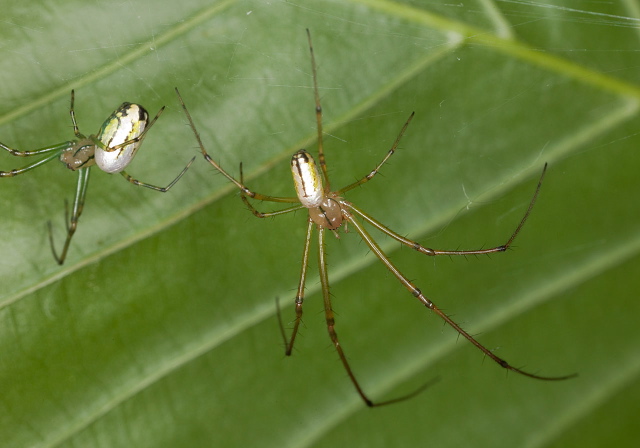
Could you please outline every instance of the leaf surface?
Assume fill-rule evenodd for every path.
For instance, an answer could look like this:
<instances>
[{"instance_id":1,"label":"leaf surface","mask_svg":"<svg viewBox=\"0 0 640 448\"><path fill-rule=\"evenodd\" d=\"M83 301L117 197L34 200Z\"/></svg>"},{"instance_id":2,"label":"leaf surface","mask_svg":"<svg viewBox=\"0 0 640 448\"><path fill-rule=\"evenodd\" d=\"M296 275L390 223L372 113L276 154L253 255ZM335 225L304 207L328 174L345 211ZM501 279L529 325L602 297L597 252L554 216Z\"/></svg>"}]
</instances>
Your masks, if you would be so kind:
<instances>
[{"instance_id":1,"label":"leaf surface","mask_svg":"<svg viewBox=\"0 0 640 448\"><path fill-rule=\"evenodd\" d=\"M81 131L91 135L121 101L141 102L151 113L167 105L128 172L146 183L166 185L198 150L173 89L178 86L213 157L235 176L242 160L247 182L254 190L272 195L293 196L288 159L301 146L316 152L311 64L304 28L311 29L324 114L325 146L332 186L337 189L368 173L383 158L412 110L417 113L396 154L374 180L348 194L348 199L395 231L436 249L481 248L503 244L523 216L545 161L550 164L536 207L511 251L489 257L427 258L380 235L376 236L395 264L430 298L485 345L516 366L543 375L580 374L568 382L544 382L505 373L411 297L352 231L328 242L329 270L339 338L364 389L377 401L401 395L432 379L440 380L411 401L374 410L366 409L351 385L326 334L314 250L310 263L303 328L292 357L285 359L277 325L275 301L278 297L287 323L292 319L306 224L304 212L259 221L246 210L233 187L199 156L187 175L166 195L138 188L94 168L85 207L65 265L59 268L51 257L45 223L51 220L58 245L64 236L64 201L72 199L76 176L55 162L19 177L0 180L3 237L0 241L0 439L6 447L383 446L629 446L640 436L635 420L640 374L638 310L640 232L635 204L638 195L639 15L635 2L589 3L583 11L572 2L470 1L460 4L371 0L334 1L98 2L62 1L49 8L0 0L3 17L0 141L26 151L70 139L69 91L76 90L76 114ZM25 166L29 160L0 154L2 170ZM277 204L256 203L261 211L277 209Z\"/></svg>"}]
</instances>

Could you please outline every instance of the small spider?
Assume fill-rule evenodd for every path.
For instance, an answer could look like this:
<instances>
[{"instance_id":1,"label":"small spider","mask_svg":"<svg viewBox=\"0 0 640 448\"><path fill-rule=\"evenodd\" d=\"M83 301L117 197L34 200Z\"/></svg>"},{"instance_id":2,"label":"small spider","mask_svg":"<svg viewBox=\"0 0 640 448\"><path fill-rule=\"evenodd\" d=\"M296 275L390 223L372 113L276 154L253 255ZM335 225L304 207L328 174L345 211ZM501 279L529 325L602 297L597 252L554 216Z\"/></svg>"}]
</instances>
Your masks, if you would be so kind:
<instances>
[{"instance_id":1,"label":"small spider","mask_svg":"<svg viewBox=\"0 0 640 448\"><path fill-rule=\"evenodd\" d=\"M206 151L192 118L178 90L177 94L205 159L215 168L239 188L242 200L256 217L263 218L280 215L302 209L308 209L307 228L302 260L301 273L295 300L295 317L291 337L286 337L278 308L278 318L287 356L291 355L295 339L302 319L304 294L308 267L310 247L314 228L318 230L318 266L328 332L332 342L349 377L363 401L370 407L386 405L411 398L424 389L426 385L407 395L384 401L374 402L365 394L349 364L335 329L335 320L331 302L325 252L325 229L336 233L340 227L347 224L357 232L369 248L410 293L425 306L436 314L485 354L506 369L538 380L563 380L574 376L545 377L523 371L511 365L497 356L463 329L439 308L396 268L362 224L361 220L401 243L427 256L448 255L473 255L503 252L509 248L525 223L536 201L546 169L545 165L534 194L522 219L506 243L495 248L475 250L438 250L427 248L392 231L343 198L343 194L371 180L379 171L382 166L394 153L414 114L410 115L391 148L381 162L369 174L355 182L333 192L330 187L323 147L322 111L317 83L317 72L310 32L306 30L311 57L317 131L319 170L313 157L304 149L297 151L291 159L291 168L297 197L275 197L255 192L244 186L241 163L239 181L222 169ZM258 212L247 199L284 203L299 203L291 207L267 213Z\"/></svg>"},{"instance_id":2,"label":"small spider","mask_svg":"<svg viewBox=\"0 0 640 448\"><path fill-rule=\"evenodd\" d=\"M78 178L71 216L69 220L68 206L65 200L65 219L67 235L61 254L58 256L54 246L51 222L48 222L49 237L52 253L58 264L62 265L65 261L71 240L76 230L78 221L83 210L91 165L96 165L102 170L108 173L119 173L128 181L135 185L149 188L161 192L166 192L183 176L195 159L195 156L171 183L165 187L159 187L142 182L132 177L124 171L136 154L147 132L165 109L161 108L150 123L148 113L141 105L125 102L108 117L96 135L86 136L80 133L76 121L74 109L74 92L72 89L71 96L70 114L76 139L64 142L33 151L19 151L0 143L0 147L14 156L23 157L46 154L44 158L26 167L5 172L0 170L0 178L18 176L57 158L70 170L78 172Z\"/></svg>"}]
</instances>

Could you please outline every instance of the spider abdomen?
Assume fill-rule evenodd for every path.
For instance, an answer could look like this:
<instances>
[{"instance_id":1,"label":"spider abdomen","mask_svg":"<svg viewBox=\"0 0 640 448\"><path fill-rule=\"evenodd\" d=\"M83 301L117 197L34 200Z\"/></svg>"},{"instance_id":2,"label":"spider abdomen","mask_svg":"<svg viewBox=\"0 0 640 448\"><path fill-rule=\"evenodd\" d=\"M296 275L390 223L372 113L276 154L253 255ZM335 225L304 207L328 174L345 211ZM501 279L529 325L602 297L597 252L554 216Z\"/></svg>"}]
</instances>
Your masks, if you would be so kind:
<instances>
[{"instance_id":1,"label":"spider abdomen","mask_svg":"<svg viewBox=\"0 0 640 448\"><path fill-rule=\"evenodd\" d=\"M124 170L132 160L141 144L141 140L135 140L142 135L148 124L149 120L148 113L141 105L125 102L105 121L98 134L97 138L104 148L97 144L95 155L96 164L104 171L108 173L117 173ZM117 147L128 141L133 141L121 148Z\"/></svg>"},{"instance_id":2,"label":"spider abdomen","mask_svg":"<svg viewBox=\"0 0 640 448\"><path fill-rule=\"evenodd\" d=\"M291 167L296 192L300 202L305 207L310 209L319 207L325 200L325 196L321 178L315 161L311 155L302 148L292 156Z\"/></svg>"}]
</instances>

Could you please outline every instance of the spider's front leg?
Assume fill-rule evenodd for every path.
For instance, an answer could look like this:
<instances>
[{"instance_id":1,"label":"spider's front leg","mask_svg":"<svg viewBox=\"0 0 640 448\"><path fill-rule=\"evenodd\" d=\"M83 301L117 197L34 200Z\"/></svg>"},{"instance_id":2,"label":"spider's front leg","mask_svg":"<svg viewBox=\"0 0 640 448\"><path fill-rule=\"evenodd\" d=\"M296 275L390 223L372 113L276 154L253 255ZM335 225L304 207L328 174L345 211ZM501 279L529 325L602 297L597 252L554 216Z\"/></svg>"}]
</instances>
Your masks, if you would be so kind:
<instances>
[{"instance_id":1,"label":"spider's front leg","mask_svg":"<svg viewBox=\"0 0 640 448\"><path fill-rule=\"evenodd\" d=\"M41 149L30 151L20 151L9 147L0 142L0 148L8 151L11 155L21 157L26 157L43 154L48 154L48 156L32 164L25 167L8 171L0 171L0 177L13 177L24 173L49 162L57 158L68 149L73 147L77 142L72 141L64 142Z\"/></svg>"},{"instance_id":2,"label":"spider's front leg","mask_svg":"<svg viewBox=\"0 0 640 448\"><path fill-rule=\"evenodd\" d=\"M76 142L68 141L69 142L64 142L43 148L35 150L29 151L22 151L14 149L0 142L0 148L8 151L11 155L19 157L27 157L35 155L46 154L52 152L59 153L72 146Z\"/></svg>"},{"instance_id":3,"label":"spider's front leg","mask_svg":"<svg viewBox=\"0 0 640 448\"><path fill-rule=\"evenodd\" d=\"M247 196L253 199L273 202L288 203L293 203L298 202L298 198L288 197L277 197L261 194L248 189L243 183L243 182L236 179L222 168L208 153L205 148L200 135L197 129L190 113L186 106L186 105L177 88L175 90L191 128L195 136L204 158L209 163L219 172L235 185L240 190L242 194Z\"/></svg>"},{"instance_id":4,"label":"spider's front leg","mask_svg":"<svg viewBox=\"0 0 640 448\"><path fill-rule=\"evenodd\" d=\"M295 211L305 208L302 204L284 209L265 213L258 211L248 200L244 189L241 189L240 197L243 202L247 207L256 217L261 218L273 217ZM242 163L240 163L240 183L244 185L244 181ZM255 192L253 198L255 200ZM296 200L297 202L297 198L291 198Z\"/></svg>"}]
</instances>

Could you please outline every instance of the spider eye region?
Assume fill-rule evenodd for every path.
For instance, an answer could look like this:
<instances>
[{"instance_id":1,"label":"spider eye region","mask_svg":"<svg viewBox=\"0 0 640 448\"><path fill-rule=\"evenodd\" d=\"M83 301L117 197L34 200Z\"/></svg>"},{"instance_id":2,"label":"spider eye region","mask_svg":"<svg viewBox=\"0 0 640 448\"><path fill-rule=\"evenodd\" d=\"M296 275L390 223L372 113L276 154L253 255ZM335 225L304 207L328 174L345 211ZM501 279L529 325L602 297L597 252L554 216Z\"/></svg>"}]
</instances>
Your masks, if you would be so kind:
<instances>
[{"instance_id":1,"label":"spider eye region","mask_svg":"<svg viewBox=\"0 0 640 448\"><path fill-rule=\"evenodd\" d=\"M95 153L96 164L104 171L108 173L117 173L123 171L132 160L141 144L143 134L149 123L149 117L147 112L141 105L125 102L105 121L96 137L101 144L97 145Z\"/></svg>"},{"instance_id":2,"label":"spider eye region","mask_svg":"<svg viewBox=\"0 0 640 448\"><path fill-rule=\"evenodd\" d=\"M291 161L291 168L296 191L298 197L302 205L308 209L319 207L325 199L322 181L315 161L311 155L302 148L294 154Z\"/></svg>"}]
</instances>

